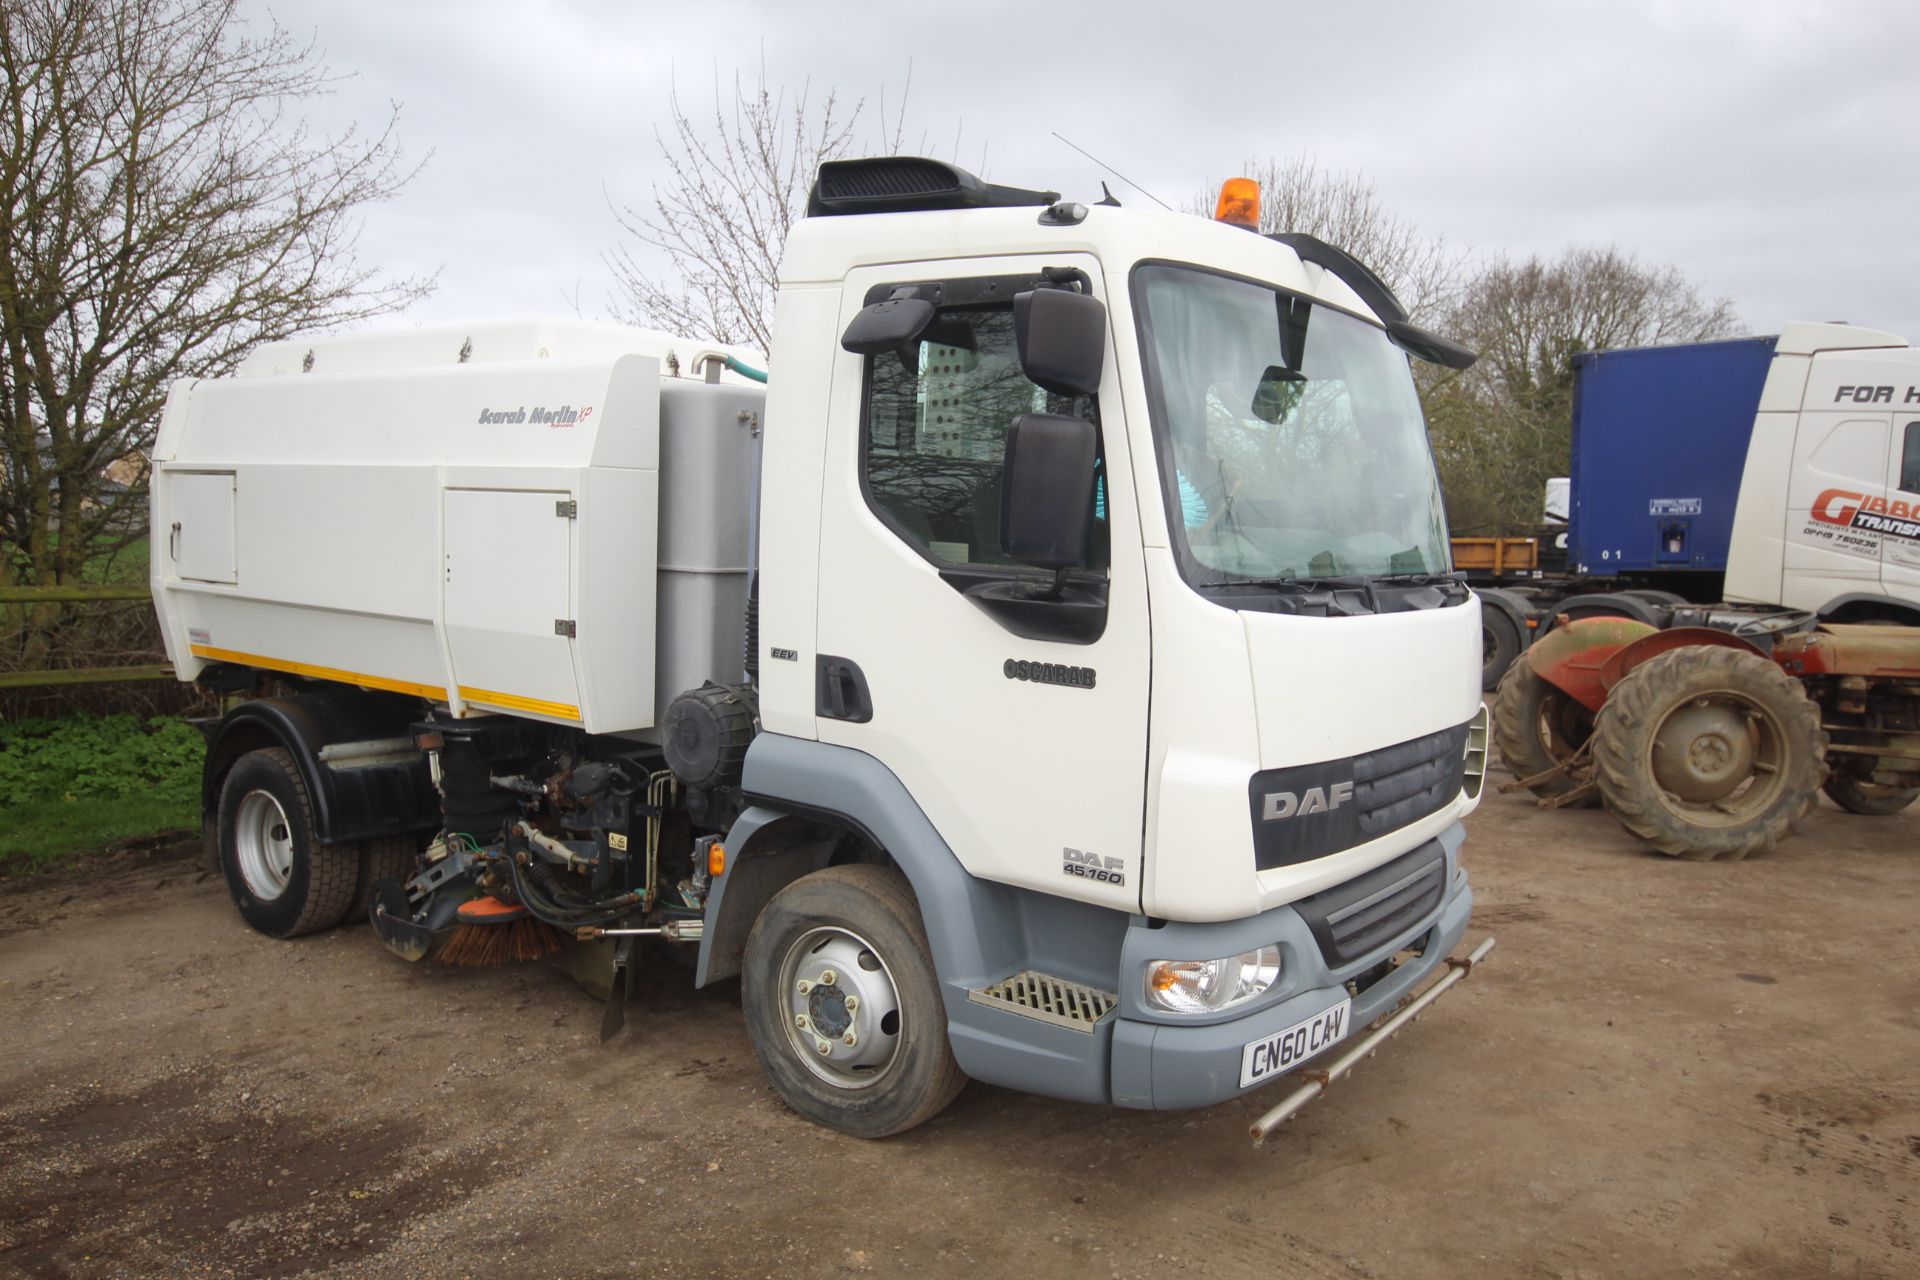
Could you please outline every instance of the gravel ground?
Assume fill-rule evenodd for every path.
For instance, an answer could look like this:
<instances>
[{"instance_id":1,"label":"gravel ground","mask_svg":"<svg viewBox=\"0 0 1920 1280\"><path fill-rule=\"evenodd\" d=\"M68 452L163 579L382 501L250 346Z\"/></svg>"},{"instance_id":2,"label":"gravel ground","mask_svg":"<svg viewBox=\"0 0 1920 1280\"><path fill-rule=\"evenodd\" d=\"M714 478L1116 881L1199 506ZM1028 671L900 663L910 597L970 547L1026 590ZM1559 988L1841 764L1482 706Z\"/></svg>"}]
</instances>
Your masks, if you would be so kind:
<instances>
[{"instance_id":1,"label":"gravel ground","mask_svg":"<svg viewBox=\"0 0 1920 1280\"><path fill-rule=\"evenodd\" d=\"M662 959L646 973L626 1032L598 1043L599 1007L553 968L527 965L480 971L403 964L358 926L284 945L248 932L190 846L121 853L58 876L0 882L0 1275L734 1276L945 1275L1401 1277L1904 1277L1919 1274L1920 1112L1920 813L1863 820L1822 805L1801 835L1764 860L1730 865L1679 863L1641 850L1600 812L1542 813L1521 797L1492 795L1470 822L1466 856L1480 901L1470 939L1493 931L1501 945L1484 969L1261 1150L1244 1133L1279 1090L1202 1112L1150 1114L1068 1105L974 1085L935 1123L881 1144L853 1141L798 1120L764 1084L742 1030L735 984L695 993L683 968Z\"/></svg>"}]
</instances>

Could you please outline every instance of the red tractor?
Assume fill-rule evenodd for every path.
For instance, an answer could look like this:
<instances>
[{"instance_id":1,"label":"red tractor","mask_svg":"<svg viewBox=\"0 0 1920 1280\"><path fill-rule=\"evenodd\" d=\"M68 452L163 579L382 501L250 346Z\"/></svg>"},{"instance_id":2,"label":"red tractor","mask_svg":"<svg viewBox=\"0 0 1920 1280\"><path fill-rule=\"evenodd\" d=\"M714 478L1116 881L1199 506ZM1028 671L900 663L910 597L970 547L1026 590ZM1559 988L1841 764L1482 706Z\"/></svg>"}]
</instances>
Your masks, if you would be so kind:
<instances>
[{"instance_id":1,"label":"red tractor","mask_svg":"<svg viewBox=\"0 0 1920 1280\"><path fill-rule=\"evenodd\" d=\"M1742 612L1722 609L1675 610L1675 626L1663 629L1620 616L1563 620L1516 661L1499 684L1494 709L1496 743L1517 787L1530 788L1547 808L1604 803L1624 827L1663 853L1695 859L1739 859L1765 852L1798 827L1823 790L1839 806L1857 814L1886 815L1902 811L1920 792L1920 629L1889 625L1828 625L1797 611Z\"/></svg>"}]
</instances>

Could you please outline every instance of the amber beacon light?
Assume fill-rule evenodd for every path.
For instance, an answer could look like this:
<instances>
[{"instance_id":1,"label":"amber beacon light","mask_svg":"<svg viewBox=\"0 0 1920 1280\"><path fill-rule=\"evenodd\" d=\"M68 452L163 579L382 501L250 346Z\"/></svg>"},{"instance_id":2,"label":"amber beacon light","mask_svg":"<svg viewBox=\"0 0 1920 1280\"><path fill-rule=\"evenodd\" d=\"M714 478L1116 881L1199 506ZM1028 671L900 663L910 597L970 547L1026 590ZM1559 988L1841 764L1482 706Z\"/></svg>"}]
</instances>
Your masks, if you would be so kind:
<instances>
[{"instance_id":1,"label":"amber beacon light","mask_svg":"<svg viewBox=\"0 0 1920 1280\"><path fill-rule=\"evenodd\" d=\"M1238 177L1225 180L1220 191L1215 217L1218 221L1249 229L1257 229L1259 222L1260 191L1258 183L1251 178Z\"/></svg>"}]
</instances>

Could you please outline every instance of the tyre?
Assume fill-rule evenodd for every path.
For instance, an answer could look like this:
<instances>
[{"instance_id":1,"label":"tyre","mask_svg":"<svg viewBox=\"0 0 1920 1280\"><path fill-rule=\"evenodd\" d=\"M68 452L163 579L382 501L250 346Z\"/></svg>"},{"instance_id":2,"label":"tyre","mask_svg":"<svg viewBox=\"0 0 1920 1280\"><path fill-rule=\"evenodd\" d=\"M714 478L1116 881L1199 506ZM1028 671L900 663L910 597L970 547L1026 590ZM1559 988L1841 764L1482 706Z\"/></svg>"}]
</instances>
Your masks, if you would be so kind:
<instances>
[{"instance_id":1,"label":"tyre","mask_svg":"<svg viewBox=\"0 0 1920 1280\"><path fill-rule=\"evenodd\" d=\"M344 918L346 923L364 923L371 917L374 886L382 880L390 879L404 883L415 874L420 862L420 840L411 834L373 838L357 843L358 863L354 895Z\"/></svg>"},{"instance_id":2,"label":"tyre","mask_svg":"<svg viewBox=\"0 0 1920 1280\"><path fill-rule=\"evenodd\" d=\"M1575 755L1592 734L1593 720L1587 709L1538 675L1525 660L1513 662L1498 687L1493 710L1495 744L1506 767L1518 781L1536 777ZM1588 780L1590 771L1584 764L1569 773L1556 774L1532 785L1530 790L1542 799L1564 795ZM1568 807L1586 807L1598 802L1591 796Z\"/></svg>"},{"instance_id":3,"label":"tyre","mask_svg":"<svg viewBox=\"0 0 1920 1280\"><path fill-rule=\"evenodd\" d=\"M1905 810L1920 793L1920 788L1904 787L1875 783L1869 777L1840 770L1831 772L1823 786L1826 795L1842 808L1852 813L1865 816L1889 816Z\"/></svg>"},{"instance_id":4,"label":"tyre","mask_svg":"<svg viewBox=\"0 0 1920 1280\"><path fill-rule=\"evenodd\" d=\"M292 757L280 748L251 751L236 761L222 785L216 818L218 856L229 891L242 917L257 931L283 940L340 924L354 902L360 867L357 845L316 845L307 788Z\"/></svg>"},{"instance_id":5,"label":"tyre","mask_svg":"<svg viewBox=\"0 0 1920 1280\"><path fill-rule=\"evenodd\" d=\"M1610 809L1622 826L1663 853L1694 859L1739 859L1768 850L1800 825L1824 779L1826 740L1816 707L1799 684L1770 661L1749 651L1694 645L1655 656L1622 678L1597 716L1593 749L1596 781Z\"/></svg>"},{"instance_id":6,"label":"tyre","mask_svg":"<svg viewBox=\"0 0 1920 1280\"><path fill-rule=\"evenodd\" d=\"M741 995L750 1039L764 1071L787 1104L810 1120L855 1136L876 1139L916 1127L946 1108L966 1082L947 1041L946 1018L918 906L903 876L887 867L852 865L824 869L794 882L770 899L746 941Z\"/></svg>"},{"instance_id":7,"label":"tyre","mask_svg":"<svg viewBox=\"0 0 1920 1280\"><path fill-rule=\"evenodd\" d=\"M1483 691L1494 691L1521 651L1521 631L1511 616L1497 606L1482 604L1483 665L1482 680Z\"/></svg>"}]
</instances>

